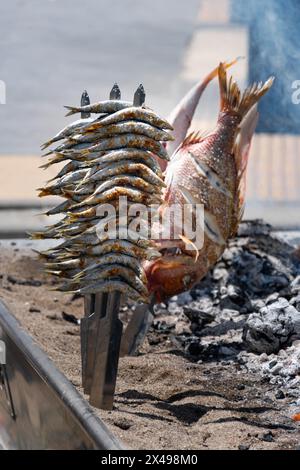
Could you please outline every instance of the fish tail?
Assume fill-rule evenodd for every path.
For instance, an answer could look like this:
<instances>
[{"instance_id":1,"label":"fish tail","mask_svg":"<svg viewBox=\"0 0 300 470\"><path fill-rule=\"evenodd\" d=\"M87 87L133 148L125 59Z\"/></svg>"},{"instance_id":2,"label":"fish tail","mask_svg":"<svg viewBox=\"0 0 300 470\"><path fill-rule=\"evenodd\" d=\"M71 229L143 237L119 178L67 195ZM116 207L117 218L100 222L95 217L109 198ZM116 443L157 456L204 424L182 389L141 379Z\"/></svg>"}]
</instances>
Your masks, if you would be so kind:
<instances>
[{"instance_id":1,"label":"fish tail","mask_svg":"<svg viewBox=\"0 0 300 470\"><path fill-rule=\"evenodd\" d=\"M227 76L226 69L223 63L220 63L218 71L220 94L220 107L222 112L236 112L242 119L248 112L259 100L271 87L274 81L274 77L270 77L265 83L255 83L248 87L242 95L237 83L231 77L227 81Z\"/></svg>"},{"instance_id":2,"label":"fish tail","mask_svg":"<svg viewBox=\"0 0 300 470\"><path fill-rule=\"evenodd\" d=\"M46 142L41 145L41 150L45 150L48 146L52 144L53 142L54 141L50 140Z\"/></svg>"},{"instance_id":3,"label":"fish tail","mask_svg":"<svg viewBox=\"0 0 300 470\"><path fill-rule=\"evenodd\" d=\"M50 155L54 152L51 150L46 153L41 155L43 157L45 157Z\"/></svg>"},{"instance_id":4,"label":"fish tail","mask_svg":"<svg viewBox=\"0 0 300 470\"><path fill-rule=\"evenodd\" d=\"M38 167L41 169L47 169L53 164L52 161L51 161L47 162L47 163L40 166Z\"/></svg>"},{"instance_id":5,"label":"fish tail","mask_svg":"<svg viewBox=\"0 0 300 470\"><path fill-rule=\"evenodd\" d=\"M47 238L46 234L43 232L36 232L32 233L28 233L28 234L30 238L30 239L35 240L42 240Z\"/></svg>"},{"instance_id":6,"label":"fish tail","mask_svg":"<svg viewBox=\"0 0 300 470\"><path fill-rule=\"evenodd\" d=\"M65 115L68 116L75 114L81 110L77 107L69 106L64 106L65 108L69 110L67 114Z\"/></svg>"},{"instance_id":7,"label":"fish tail","mask_svg":"<svg viewBox=\"0 0 300 470\"><path fill-rule=\"evenodd\" d=\"M37 191L39 191L38 196L39 198L47 196L52 195L52 193L51 188L38 188Z\"/></svg>"}]
</instances>

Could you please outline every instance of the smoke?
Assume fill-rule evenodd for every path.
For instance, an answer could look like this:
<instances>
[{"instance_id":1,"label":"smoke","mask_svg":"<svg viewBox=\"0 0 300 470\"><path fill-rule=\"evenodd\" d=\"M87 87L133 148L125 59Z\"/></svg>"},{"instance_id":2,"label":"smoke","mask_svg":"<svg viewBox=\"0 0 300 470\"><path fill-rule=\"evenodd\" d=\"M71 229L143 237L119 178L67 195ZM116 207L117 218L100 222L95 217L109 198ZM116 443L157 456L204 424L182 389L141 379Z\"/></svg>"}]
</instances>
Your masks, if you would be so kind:
<instances>
[{"instance_id":1,"label":"smoke","mask_svg":"<svg viewBox=\"0 0 300 470\"><path fill-rule=\"evenodd\" d=\"M271 75L275 75L276 80L271 90L260 104L260 118L258 132L274 132L300 134L300 104L293 103L292 97L295 92L292 84L300 78L300 0L231 0L231 11L232 21L249 25L249 82L265 80Z\"/></svg>"}]
</instances>

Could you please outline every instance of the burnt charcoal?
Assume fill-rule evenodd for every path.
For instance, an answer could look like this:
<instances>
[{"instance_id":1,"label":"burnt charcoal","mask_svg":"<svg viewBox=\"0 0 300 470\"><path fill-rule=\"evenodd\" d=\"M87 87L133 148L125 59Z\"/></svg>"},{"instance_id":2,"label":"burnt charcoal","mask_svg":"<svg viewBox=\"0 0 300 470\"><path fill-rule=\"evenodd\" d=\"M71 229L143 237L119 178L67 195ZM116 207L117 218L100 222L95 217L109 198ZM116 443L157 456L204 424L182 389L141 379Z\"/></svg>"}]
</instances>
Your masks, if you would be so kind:
<instances>
[{"instance_id":1,"label":"burnt charcoal","mask_svg":"<svg viewBox=\"0 0 300 470\"><path fill-rule=\"evenodd\" d=\"M236 355L236 349L224 345L219 348L219 355L224 356L232 356Z\"/></svg>"},{"instance_id":2,"label":"burnt charcoal","mask_svg":"<svg viewBox=\"0 0 300 470\"><path fill-rule=\"evenodd\" d=\"M255 220L248 221L244 221L240 224L238 232L239 237L243 237L263 235L266 236L270 234L271 230L272 227L268 224L266 224L263 220L259 219L255 219Z\"/></svg>"},{"instance_id":3,"label":"burnt charcoal","mask_svg":"<svg viewBox=\"0 0 300 470\"><path fill-rule=\"evenodd\" d=\"M235 285L229 284L227 288L227 292L228 296L232 301L234 303L240 306L243 306L247 300L247 299L242 291L239 287Z\"/></svg>"},{"instance_id":4,"label":"burnt charcoal","mask_svg":"<svg viewBox=\"0 0 300 470\"><path fill-rule=\"evenodd\" d=\"M292 294L298 294L296 295L300 294L300 275L298 276L292 281L291 286L291 290Z\"/></svg>"},{"instance_id":5,"label":"burnt charcoal","mask_svg":"<svg viewBox=\"0 0 300 470\"><path fill-rule=\"evenodd\" d=\"M171 332L173 328L173 324L172 326L168 324L164 321L156 320L154 320L152 326L152 327L154 330L162 332L162 333Z\"/></svg>"},{"instance_id":6,"label":"burnt charcoal","mask_svg":"<svg viewBox=\"0 0 300 470\"><path fill-rule=\"evenodd\" d=\"M271 304L276 301L277 301L279 297L279 293L276 292L272 294L267 297L266 302L265 300L266 305Z\"/></svg>"},{"instance_id":7,"label":"burnt charcoal","mask_svg":"<svg viewBox=\"0 0 300 470\"><path fill-rule=\"evenodd\" d=\"M280 389L276 391L275 396L276 399L280 400L285 398L285 396L284 392Z\"/></svg>"},{"instance_id":8,"label":"burnt charcoal","mask_svg":"<svg viewBox=\"0 0 300 470\"><path fill-rule=\"evenodd\" d=\"M134 424L133 421L128 419L124 417L122 417L113 421L113 424L123 430L127 430L131 428L133 425Z\"/></svg>"},{"instance_id":9,"label":"burnt charcoal","mask_svg":"<svg viewBox=\"0 0 300 470\"><path fill-rule=\"evenodd\" d=\"M62 314L63 319L68 322L71 323L78 325L80 322L73 314L69 314L63 311Z\"/></svg>"},{"instance_id":10,"label":"burnt charcoal","mask_svg":"<svg viewBox=\"0 0 300 470\"><path fill-rule=\"evenodd\" d=\"M12 284L15 285L21 285L26 286L39 287L42 285L41 281L35 280L34 279L28 280L20 280L14 277L15 276L8 275L7 277L7 281Z\"/></svg>"},{"instance_id":11,"label":"burnt charcoal","mask_svg":"<svg viewBox=\"0 0 300 470\"><path fill-rule=\"evenodd\" d=\"M39 309L40 308L34 307L33 306L29 308L29 312L32 313L39 313L42 311Z\"/></svg>"},{"instance_id":12,"label":"burnt charcoal","mask_svg":"<svg viewBox=\"0 0 300 470\"><path fill-rule=\"evenodd\" d=\"M265 306L265 302L261 299L255 299L251 300L251 306L254 312L259 312L261 308L263 308Z\"/></svg>"},{"instance_id":13,"label":"burnt charcoal","mask_svg":"<svg viewBox=\"0 0 300 470\"><path fill-rule=\"evenodd\" d=\"M300 294L298 295L297 296L290 299L290 304L296 308L296 310L300 311Z\"/></svg>"},{"instance_id":14,"label":"burnt charcoal","mask_svg":"<svg viewBox=\"0 0 300 470\"><path fill-rule=\"evenodd\" d=\"M215 268L213 272L213 280L219 282L226 283L227 280L229 276L228 270L222 267L223 268Z\"/></svg>"},{"instance_id":15,"label":"burnt charcoal","mask_svg":"<svg viewBox=\"0 0 300 470\"><path fill-rule=\"evenodd\" d=\"M193 301L193 299L189 292L185 292L175 297L172 298L177 300L176 301L176 302L178 306L183 306L188 304Z\"/></svg>"},{"instance_id":16,"label":"burnt charcoal","mask_svg":"<svg viewBox=\"0 0 300 470\"><path fill-rule=\"evenodd\" d=\"M245 390L246 386L243 384L238 384L236 388L238 389L236 390Z\"/></svg>"},{"instance_id":17,"label":"burnt charcoal","mask_svg":"<svg viewBox=\"0 0 300 470\"><path fill-rule=\"evenodd\" d=\"M194 356L198 356L202 353L203 349L203 347L197 337L190 337L186 345L185 350L189 355Z\"/></svg>"},{"instance_id":18,"label":"burnt charcoal","mask_svg":"<svg viewBox=\"0 0 300 470\"><path fill-rule=\"evenodd\" d=\"M273 360L269 362L269 368L272 369L276 366L278 362L276 361L278 360Z\"/></svg>"},{"instance_id":19,"label":"burnt charcoal","mask_svg":"<svg viewBox=\"0 0 300 470\"><path fill-rule=\"evenodd\" d=\"M260 439L261 440L267 442L273 442L274 440L274 436L272 432L271 431L267 431L269 432L263 434L259 437Z\"/></svg>"},{"instance_id":20,"label":"burnt charcoal","mask_svg":"<svg viewBox=\"0 0 300 470\"><path fill-rule=\"evenodd\" d=\"M291 387L300 372L300 345L296 345L296 339L300 337L300 265L293 257L294 247L271 232L270 227L260 221L241 223L240 236L231 240L223 255L210 272L188 293L181 294L170 299L167 304L159 304L155 306L155 322L148 335L149 344L163 345L167 339L175 348L186 354L193 360L207 362L214 360L230 362L234 361L239 371L260 373L261 379L267 383L271 381L288 397L293 395L296 399L300 398L300 382Z\"/></svg>"},{"instance_id":21,"label":"burnt charcoal","mask_svg":"<svg viewBox=\"0 0 300 470\"><path fill-rule=\"evenodd\" d=\"M150 333L148 336L148 339L149 345L154 346L159 344L164 341L164 337L162 336L161 338Z\"/></svg>"},{"instance_id":22,"label":"burnt charcoal","mask_svg":"<svg viewBox=\"0 0 300 470\"><path fill-rule=\"evenodd\" d=\"M78 293L74 293L73 295L72 293L72 296L70 300L71 300L71 302L75 301L83 297L82 296L82 295Z\"/></svg>"},{"instance_id":23,"label":"burnt charcoal","mask_svg":"<svg viewBox=\"0 0 300 470\"><path fill-rule=\"evenodd\" d=\"M238 450L245 451L250 449L250 445L245 444L241 444L238 446Z\"/></svg>"},{"instance_id":24,"label":"burnt charcoal","mask_svg":"<svg viewBox=\"0 0 300 470\"><path fill-rule=\"evenodd\" d=\"M215 319L214 308L210 299L206 298L202 298L198 303L194 302L189 305L183 306L183 311L187 318L192 322L200 327L202 327L207 324L211 323Z\"/></svg>"},{"instance_id":25,"label":"burnt charcoal","mask_svg":"<svg viewBox=\"0 0 300 470\"><path fill-rule=\"evenodd\" d=\"M176 298L173 298L169 301L167 311L168 309L169 314L175 315L177 316L181 314L182 312L182 307L179 306L176 301Z\"/></svg>"},{"instance_id":26,"label":"burnt charcoal","mask_svg":"<svg viewBox=\"0 0 300 470\"><path fill-rule=\"evenodd\" d=\"M259 313L255 313L250 315L245 325L243 333L243 339L248 350L260 354L264 352L268 354L277 353L281 348L290 344L292 338L300 337L300 313L284 298L279 298L277 301L261 309Z\"/></svg>"}]
</instances>

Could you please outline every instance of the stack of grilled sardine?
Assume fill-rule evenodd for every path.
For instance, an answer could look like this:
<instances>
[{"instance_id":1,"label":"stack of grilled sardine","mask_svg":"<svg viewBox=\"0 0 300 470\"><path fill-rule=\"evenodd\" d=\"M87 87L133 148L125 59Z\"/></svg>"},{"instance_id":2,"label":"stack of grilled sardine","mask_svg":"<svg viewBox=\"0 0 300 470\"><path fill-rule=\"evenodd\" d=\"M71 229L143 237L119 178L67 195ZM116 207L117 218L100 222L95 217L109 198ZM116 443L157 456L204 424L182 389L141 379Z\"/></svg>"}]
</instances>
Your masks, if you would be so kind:
<instances>
[{"instance_id":1,"label":"stack of grilled sardine","mask_svg":"<svg viewBox=\"0 0 300 470\"><path fill-rule=\"evenodd\" d=\"M127 227L126 236L122 239L120 233L122 222L119 212L120 196L126 197L128 209L134 203L142 204L150 210L153 205L161 203L164 184L159 159L168 159L164 143L173 139L170 133L173 127L144 105L136 106L132 103L117 98L78 107L68 107L68 115L79 113L83 116L94 116L77 120L66 127L44 145L44 149L57 142L64 141L45 154L50 160L41 167L45 168L57 163L65 162L64 166L45 188L39 189L39 196L56 195L66 199L56 207L48 211L46 215L65 214L62 219L41 233L35 233L32 238L45 238L64 239L58 246L40 254L47 259L46 270L62 279L61 290L79 292L83 294L118 291L125 294L134 301L148 301L148 294L146 277L142 267L142 261L160 256L149 239L136 233L131 237ZM117 231L113 236L107 227L103 225L103 211L99 210L105 203L115 207Z\"/></svg>"}]
</instances>

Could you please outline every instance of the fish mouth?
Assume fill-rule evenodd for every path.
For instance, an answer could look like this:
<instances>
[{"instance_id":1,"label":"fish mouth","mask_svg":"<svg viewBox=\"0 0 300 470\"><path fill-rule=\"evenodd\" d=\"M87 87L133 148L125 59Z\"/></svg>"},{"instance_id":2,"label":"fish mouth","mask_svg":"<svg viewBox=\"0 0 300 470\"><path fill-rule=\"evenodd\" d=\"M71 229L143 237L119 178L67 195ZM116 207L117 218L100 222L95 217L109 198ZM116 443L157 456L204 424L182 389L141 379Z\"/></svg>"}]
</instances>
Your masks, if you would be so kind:
<instances>
[{"instance_id":1,"label":"fish mouth","mask_svg":"<svg viewBox=\"0 0 300 470\"><path fill-rule=\"evenodd\" d=\"M159 302L190 289L193 286L197 279L197 265L194 256L184 254L179 247L171 247L160 250L162 256L156 260L147 262L145 263L144 267L147 278L149 292L153 293Z\"/></svg>"},{"instance_id":2,"label":"fish mouth","mask_svg":"<svg viewBox=\"0 0 300 470\"><path fill-rule=\"evenodd\" d=\"M186 261L189 265L191 260L194 261L195 257L193 253L189 254L188 252L184 251L183 247L175 246L177 247L164 248L160 250L160 252L162 256L159 260L170 259L174 259L174 261L177 257L184 265L184 261Z\"/></svg>"},{"instance_id":3,"label":"fish mouth","mask_svg":"<svg viewBox=\"0 0 300 470\"><path fill-rule=\"evenodd\" d=\"M159 259L161 260L180 257L181 262L184 262L184 259L189 265L191 260L195 261L195 251L190 249L185 249L185 243L180 239L176 240L160 240L155 242L156 249L163 255Z\"/></svg>"}]
</instances>

